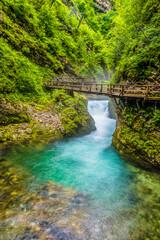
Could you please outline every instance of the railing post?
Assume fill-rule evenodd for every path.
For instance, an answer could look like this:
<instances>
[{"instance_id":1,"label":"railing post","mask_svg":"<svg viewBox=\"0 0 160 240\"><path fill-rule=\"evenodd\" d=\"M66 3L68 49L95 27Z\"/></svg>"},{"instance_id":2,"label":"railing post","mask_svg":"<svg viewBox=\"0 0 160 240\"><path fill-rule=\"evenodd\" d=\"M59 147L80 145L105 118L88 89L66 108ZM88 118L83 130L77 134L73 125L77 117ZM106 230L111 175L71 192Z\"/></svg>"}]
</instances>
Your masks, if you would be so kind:
<instances>
[{"instance_id":1,"label":"railing post","mask_svg":"<svg viewBox=\"0 0 160 240\"><path fill-rule=\"evenodd\" d=\"M112 84L110 84L110 95L112 95Z\"/></svg>"},{"instance_id":2,"label":"railing post","mask_svg":"<svg viewBox=\"0 0 160 240\"><path fill-rule=\"evenodd\" d=\"M129 88L124 85L119 85L117 88L117 85L113 84L106 84L98 83L78 82L66 81L67 77L62 77L64 78L58 77L56 77L52 79L49 79L46 83L44 78L44 85L49 87L61 89L66 89L74 91L78 91L78 90L92 93L92 89L93 89L93 93L103 93L109 96L124 97L126 98L128 96L136 99L136 95L138 91L139 97L139 98L143 98L143 101L152 99L150 100L158 101L160 100L159 93L160 93L160 89L159 85L138 85L132 86L135 88ZM138 101L137 103L136 101L137 105L138 107Z\"/></svg>"},{"instance_id":3,"label":"railing post","mask_svg":"<svg viewBox=\"0 0 160 240\"><path fill-rule=\"evenodd\" d=\"M122 97L124 94L124 85L122 85Z\"/></svg>"},{"instance_id":4,"label":"railing post","mask_svg":"<svg viewBox=\"0 0 160 240\"><path fill-rule=\"evenodd\" d=\"M146 95L145 100L147 100L148 99L149 87L148 85L146 88Z\"/></svg>"},{"instance_id":5,"label":"railing post","mask_svg":"<svg viewBox=\"0 0 160 240\"><path fill-rule=\"evenodd\" d=\"M103 84L101 84L101 87L100 92L102 93L103 88Z\"/></svg>"},{"instance_id":6,"label":"railing post","mask_svg":"<svg viewBox=\"0 0 160 240\"><path fill-rule=\"evenodd\" d=\"M155 114L157 110L157 105L155 100Z\"/></svg>"}]
</instances>

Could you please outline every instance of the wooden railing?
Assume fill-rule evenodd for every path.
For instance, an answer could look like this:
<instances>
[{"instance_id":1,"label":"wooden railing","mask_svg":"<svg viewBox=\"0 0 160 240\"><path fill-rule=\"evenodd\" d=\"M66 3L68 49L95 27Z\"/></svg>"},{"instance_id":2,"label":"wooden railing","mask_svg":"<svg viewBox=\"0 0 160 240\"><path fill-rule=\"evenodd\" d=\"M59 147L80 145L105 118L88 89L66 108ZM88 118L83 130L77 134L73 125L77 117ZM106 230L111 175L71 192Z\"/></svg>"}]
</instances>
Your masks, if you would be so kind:
<instances>
[{"instance_id":1,"label":"wooden railing","mask_svg":"<svg viewBox=\"0 0 160 240\"><path fill-rule=\"evenodd\" d=\"M108 96L122 98L131 98L149 100L153 100L160 101L160 85L136 85L128 87L124 85L114 84L109 84L90 82L82 82L65 81L53 80L48 83L45 83L45 86L49 88L58 89L64 89L74 91L87 93L94 94L106 95Z\"/></svg>"}]
</instances>

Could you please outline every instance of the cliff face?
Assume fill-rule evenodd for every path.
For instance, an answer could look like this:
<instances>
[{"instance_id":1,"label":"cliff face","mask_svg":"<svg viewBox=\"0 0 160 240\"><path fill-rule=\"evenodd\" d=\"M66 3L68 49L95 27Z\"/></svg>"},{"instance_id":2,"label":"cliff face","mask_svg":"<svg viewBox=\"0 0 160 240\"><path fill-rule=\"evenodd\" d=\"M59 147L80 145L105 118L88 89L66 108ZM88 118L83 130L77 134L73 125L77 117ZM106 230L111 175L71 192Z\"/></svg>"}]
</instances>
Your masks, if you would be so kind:
<instances>
[{"instance_id":1,"label":"cliff face","mask_svg":"<svg viewBox=\"0 0 160 240\"><path fill-rule=\"evenodd\" d=\"M112 143L114 147L116 147L119 152L122 156L128 160L145 168L149 169L153 168L160 169L160 113L159 109L155 114L153 107L149 107L144 109L139 110L135 107L126 107L123 111L119 109L117 111L118 118L117 122L117 126L115 131L113 137Z\"/></svg>"}]
</instances>

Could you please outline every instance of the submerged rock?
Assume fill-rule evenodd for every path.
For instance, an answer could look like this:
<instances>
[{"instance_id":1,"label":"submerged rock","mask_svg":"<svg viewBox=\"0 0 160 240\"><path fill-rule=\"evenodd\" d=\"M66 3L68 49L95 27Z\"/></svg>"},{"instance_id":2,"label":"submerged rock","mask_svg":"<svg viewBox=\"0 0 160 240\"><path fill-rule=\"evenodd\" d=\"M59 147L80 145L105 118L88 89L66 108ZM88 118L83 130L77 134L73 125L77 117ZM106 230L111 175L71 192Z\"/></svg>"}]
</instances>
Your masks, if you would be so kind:
<instances>
[{"instance_id":1,"label":"submerged rock","mask_svg":"<svg viewBox=\"0 0 160 240\"><path fill-rule=\"evenodd\" d=\"M81 204L85 202L87 198L87 196L81 193L79 194L78 194L74 196L73 197L71 200L71 202L77 204Z\"/></svg>"},{"instance_id":2,"label":"submerged rock","mask_svg":"<svg viewBox=\"0 0 160 240\"><path fill-rule=\"evenodd\" d=\"M93 210L93 205L89 206L91 202L89 196L83 193L79 193L71 188L64 187L51 181L44 184L35 191L30 193L29 189L25 192L25 185L24 172L22 172L22 176L16 175L16 168L8 161L6 160L1 163L1 170L3 181L1 184L1 191L10 195L3 195L4 197L0 215L1 221L0 227L2 240L76 240L86 240L95 239L93 240L106 239L110 240L117 239L129 240L148 239L159 240L159 224L158 220L160 216L159 207L160 196L159 189L159 175L157 174L144 171L137 169L134 174L134 178L137 184L132 186L133 190L129 196L130 205L135 206L132 208L119 209L119 211L114 211L103 218L103 214L98 207ZM15 176L18 180L17 184L10 182L8 184L8 179L15 178ZM124 228L128 230L124 239ZM38 194L36 194L41 192L45 193L45 197ZM140 171L144 172L144 176L138 172ZM19 174L21 170L17 168ZM156 181L154 181L155 176L152 175L156 175ZM29 207L24 207L29 203ZM136 223L134 227L134 219Z\"/></svg>"},{"instance_id":3,"label":"submerged rock","mask_svg":"<svg viewBox=\"0 0 160 240\"><path fill-rule=\"evenodd\" d=\"M30 229L28 228L26 228L24 234L21 235L16 238L15 240L40 240L38 236L39 235L33 234L30 233Z\"/></svg>"},{"instance_id":4,"label":"submerged rock","mask_svg":"<svg viewBox=\"0 0 160 240\"><path fill-rule=\"evenodd\" d=\"M53 226L47 221L41 221L39 224L40 227L46 229L47 228L51 228Z\"/></svg>"},{"instance_id":5,"label":"submerged rock","mask_svg":"<svg viewBox=\"0 0 160 240\"><path fill-rule=\"evenodd\" d=\"M51 198L57 198L57 194L52 194L48 196Z\"/></svg>"},{"instance_id":6,"label":"submerged rock","mask_svg":"<svg viewBox=\"0 0 160 240\"><path fill-rule=\"evenodd\" d=\"M49 231L49 235L50 233L55 239L60 240L75 240L75 238L59 229L58 227L54 227Z\"/></svg>"},{"instance_id":7,"label":"submerged rock","mask_svg":"<svg viewBox=\"0 0 160 240\"><path fill-rule=\"evenodd\" d=\"M71 203L71 199L79 204L85 197L81 194L70 188L65 188L60 185L50 181L44 184L35 192L29 192L28 189L25 189L25 182L23 177L17 176L13 173L16 171L14 167L11 163L5 160L6 161L2 161L3 167L1 164L1 177L3 177L3 182L0 189L1 205L2 214L0 215L0 219L2 223L0 227L2 230L1 236L3 240L32 240L39 240L43 239L58 240L72 240L79 239L72 236L72 228L70 228L72 221L72 216L73 212L67 212L67 208ZM8 185L8 180L10 183L10 178L15 178L19 179L16 185L9 183ZM73 231L73 235L76 233ZM79 210L77 210L77 215Z\"/></svg>"},{"instance_id":8,"label":"submerged rock","mask_svg":"<svg viewBox=\"0 0 160 240\"><path fill-rule=\"evenodd\" d=\"M46 191L41 191L37 193L37 196L47 197L45 198L49 197L48 192Z\"/></svg>"}]
</instances>

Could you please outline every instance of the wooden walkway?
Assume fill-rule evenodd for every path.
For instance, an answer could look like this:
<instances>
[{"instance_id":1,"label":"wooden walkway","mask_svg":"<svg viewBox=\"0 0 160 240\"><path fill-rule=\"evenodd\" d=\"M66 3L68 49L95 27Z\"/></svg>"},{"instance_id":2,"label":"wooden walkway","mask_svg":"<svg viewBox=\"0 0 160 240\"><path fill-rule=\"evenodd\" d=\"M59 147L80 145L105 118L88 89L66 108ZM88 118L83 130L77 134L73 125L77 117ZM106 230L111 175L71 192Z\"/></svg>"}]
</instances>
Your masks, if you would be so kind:
<instances>
[{"instance_id":1,"label":"wooden walkway","mask_svg":"<svg viewBox=\"0 0 160 240\"><path fill-rule=\"evenodd\" d=\"M123 85L113 84L109 84L90 82L81 82L61 81L55 81L54 80L44 84L47 88L58 89L62 89L80 92L91 94L104 95L115 98L127 99L128 98L145 100L146 101L156 101L160 102L160 85L135 85L131 87L127 87Z\"/></svg>"}]
</instances>

